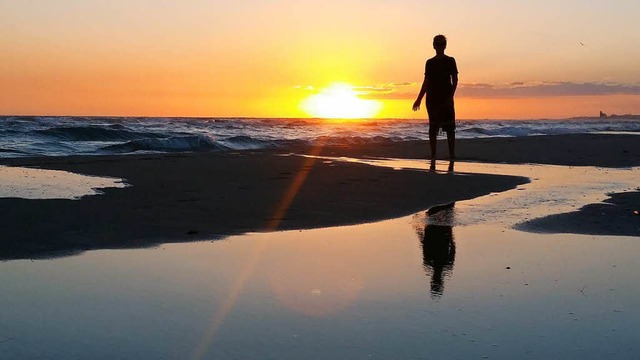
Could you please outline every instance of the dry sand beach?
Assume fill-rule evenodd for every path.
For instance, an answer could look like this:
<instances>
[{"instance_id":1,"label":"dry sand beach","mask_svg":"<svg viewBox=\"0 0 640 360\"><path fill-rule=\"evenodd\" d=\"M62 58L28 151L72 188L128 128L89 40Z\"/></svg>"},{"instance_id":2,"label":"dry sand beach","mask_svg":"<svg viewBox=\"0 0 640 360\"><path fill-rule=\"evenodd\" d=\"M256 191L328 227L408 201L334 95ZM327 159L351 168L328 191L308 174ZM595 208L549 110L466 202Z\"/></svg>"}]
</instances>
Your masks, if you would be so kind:
<instances>
[{"instance_id":1,"label":"dry sand beach","mask_svg":"<svg viewBox=\"0 0 640 360\"><path fill-rule=\"evenodd\" d=\"M85 357L99 349L105 358L316 359L339 358L583 358L591 356L625 359L640 355L636 332L640 316L634 304L640 297L634 285L640 226L637 168L640 164L640 142L635 135L594 134L459 140L459 163L454 173L426 171L426 142L405 142L383 147L367 146L297 148L219 153L4 159L3 165L34 167L125 179L130 187L102 189L104 193L75 200L0 199L2 236L2 282L7 288L0 305L11 312L0 325L0 344L11 359ZM423 210L455 202L453 206L427 216Z\"/></svg>"}]
</instances>

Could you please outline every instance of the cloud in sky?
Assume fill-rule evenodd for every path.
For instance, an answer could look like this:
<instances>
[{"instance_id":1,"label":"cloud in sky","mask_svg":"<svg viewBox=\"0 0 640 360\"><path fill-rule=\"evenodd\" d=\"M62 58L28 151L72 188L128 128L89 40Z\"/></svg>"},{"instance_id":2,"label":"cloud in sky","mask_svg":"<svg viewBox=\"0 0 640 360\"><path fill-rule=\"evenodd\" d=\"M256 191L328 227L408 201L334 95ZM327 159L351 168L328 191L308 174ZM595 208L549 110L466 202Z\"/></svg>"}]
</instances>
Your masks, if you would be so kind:
<instances>
[{"instance_id":1,"label":"cloud in sky","mask_svg":"<svg viewBox=\"0 0 640 360\"><path fill-rule=\"evenodd\" d=\"M391 83L382 85L370 86L355 86L353 89L360 95L364 97L389 96L397 93L406 91L408 87L416 86L416 83L408 82L399 82L397 83Z\"/></svg>"},{"instance_id":2,"label":"cloud in sky","mask_svg":"<svg viewBox=\"0 0 640 360\"><path fill-rule=\"evenodd\" d=\"M515 82L507 85L479 84L461 84L458 91L460 96L469 97L505 98L514 97L542 97L565 96L582 96L615 95L623 94L630 95L640 95L640 85L636 84L605 83L587 82L545 82L531 83Z\"/></svg>"},{"instance_id":3,"label":"cloud in sky","mask_svg":"<svg viewBox=\"0 0 640 360\"><path fill-rule=\"evenodd\" d=\"M386 99L399 98L403 99L409 97L410 94L414 92L412 88L417 88L420 84L409 82L398 82L396 83L391 83L379 85L360 85L351 87L360 97L372 99ZM294 89L300 90L312 93L321 93L325 89L309 85L295 85Z\"/></svg>"},{"instance_id":4,"label":"cloud in sky","mask_svg":"<svg viewBox=\"0 0 640 360\"><path fill-rule=\"evenodd\" d=\"M479 98L515 98L538 97L583 96L614 95L640 95L640 84L607 83L589 82L511 82L513 83L499 85L484 83L460 83L456 95L460 97ZM374 99L402 99L413 98L418 94L420 83L398 82L383 85L369 86L357 86L353 88L363 97Z\"/></svg>"}]
</instances>

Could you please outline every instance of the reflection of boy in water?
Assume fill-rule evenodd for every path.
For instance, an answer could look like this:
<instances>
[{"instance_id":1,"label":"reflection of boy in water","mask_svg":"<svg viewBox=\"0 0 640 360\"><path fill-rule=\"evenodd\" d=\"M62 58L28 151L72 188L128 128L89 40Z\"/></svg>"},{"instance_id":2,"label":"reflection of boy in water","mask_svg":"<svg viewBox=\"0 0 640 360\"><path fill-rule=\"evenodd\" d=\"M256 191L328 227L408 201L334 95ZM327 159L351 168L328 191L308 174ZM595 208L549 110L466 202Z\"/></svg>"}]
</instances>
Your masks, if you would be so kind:
<instances>
[{"instance_id":1,"label":"reflection of boy in water","mask_svg":"<svg viewBox=\"0 0 640 360\"><path fill-rule=\"evenodd\" d=\"M448 171L453 171L455 156L455 114L453 98L458 84L458 72L455 59L444 54L447 44L447 38L443 35L436 35L433 40L433 46L436 52L435 56L427 61L425 67L425 77L419 94L413 105L413 111L419 110L422 98L426 93L426 104L429 121L429 141L431 152L431 162L430 169L435 171L436 147L437 135L440 129L446 132L448 141L450 162Z\"/></svg>"},{"instance_id":2,"label":"reflection of boy in water","mask_svg":"<svg viewBox=\"0 0 640 360\"><path fill-rule=\"evenodd\" d=\"M425 269L428 273L430 268L432 269L431 286L431 294L434 298L442 295L444 288L444 277L449 275L453 268L455 257L455 253L456 249L451 226L431 225L427 225L424 230L423 240L422 238L423 260Z\"/></svg>"}]
</instances>

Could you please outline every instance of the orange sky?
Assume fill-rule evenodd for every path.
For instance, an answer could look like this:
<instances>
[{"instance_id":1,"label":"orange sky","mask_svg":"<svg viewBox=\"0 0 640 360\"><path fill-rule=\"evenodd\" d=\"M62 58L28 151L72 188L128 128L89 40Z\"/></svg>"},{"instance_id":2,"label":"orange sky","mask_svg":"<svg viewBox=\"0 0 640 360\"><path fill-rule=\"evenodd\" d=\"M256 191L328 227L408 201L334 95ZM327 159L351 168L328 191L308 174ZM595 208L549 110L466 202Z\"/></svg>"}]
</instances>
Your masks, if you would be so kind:
<instances>
[{"instance_id":1,"label":"orange sky","mask_svg":"<svg viewBox=\"0 0 640 360\"><path fill-rule=\"evenodd\" d=\"M596 114L600 110L615 113L640 113L640 73L636 68L640 60L640 34L633 15L640 12L640 5L627 1L615 1L607 6L573 1L540 1L533 4L516 4L506 1L458 1L451 4L436 4L415 0L274 1L240 0L232 2L195 0L185 4L175 0L135 0L124 3L93 0L25 1L0 0L0 45L4 51L0 64L0 114L292 117L310 116L300 106L301 101L337 81L353 85L363 98L381 101L382 108L377 117L425 117L424 112L414 113L410 109L423 77L424 61L434 53L430 46L432 36L442 32L449 37L448 53L457 59L461 83L456 102L458 118L552 118Z\"/></svg>"}]
</instances>

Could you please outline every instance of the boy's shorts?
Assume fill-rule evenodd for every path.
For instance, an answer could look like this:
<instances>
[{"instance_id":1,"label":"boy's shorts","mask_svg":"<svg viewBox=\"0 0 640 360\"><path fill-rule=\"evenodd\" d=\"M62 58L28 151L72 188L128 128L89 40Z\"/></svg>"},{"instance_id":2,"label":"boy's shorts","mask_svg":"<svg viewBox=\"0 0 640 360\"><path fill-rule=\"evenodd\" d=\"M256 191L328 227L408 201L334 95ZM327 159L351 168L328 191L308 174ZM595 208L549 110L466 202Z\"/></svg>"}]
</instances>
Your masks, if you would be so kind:
<instances>
[{"instance_id":1,"label":"boy's shorts","mask_svg":"<svg viewBox=\"0 0 640 360\"><path fill-rule=\"evenodd\" d=\"M454 131L456 127L455 122L455 112L453 99L442 101L427 101L427 110L429 121L429 133L437 132L441 129L446 132Z\"/></svg>"}]
</instances>

